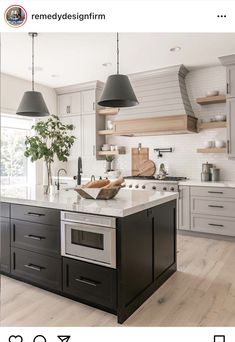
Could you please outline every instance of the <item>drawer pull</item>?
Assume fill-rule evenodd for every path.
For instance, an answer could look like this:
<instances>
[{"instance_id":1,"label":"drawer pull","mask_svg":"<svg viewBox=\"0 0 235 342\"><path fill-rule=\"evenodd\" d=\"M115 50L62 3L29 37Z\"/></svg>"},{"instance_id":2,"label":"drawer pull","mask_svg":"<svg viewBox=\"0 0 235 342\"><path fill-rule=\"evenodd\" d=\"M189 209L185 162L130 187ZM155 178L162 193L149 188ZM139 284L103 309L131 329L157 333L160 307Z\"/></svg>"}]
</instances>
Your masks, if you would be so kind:
<instances>
[{"instance_id":1,"label":"drawer pull","mask_svg":"<svg viewBox=\"0 0 235 342\"><path fill-rule=\"evenodd\" d=\"M42 270L46 268L44 267L39 266L32 264L28 264L24 265L24 267L34 270L40 272Z\"/></svg>"},{"instance_id":2,"label":"drawer pull","mask_svg":"<svg viewBox=\"0 0 235 342\"><path fill-rule=\"evenodd\" d=\"M224 206L218 205L208 205L208 207L217 208L224 208Z\"/></svg>"},{"instance_id":3,"label":"drawer pull","mask_svg":"<svg viewBox=\"0 0 235 342\"><path fill-rule=\"evenodd\" d=\"M93 281L89 279L81 277L82 278L76 278L75 280L78 282L86 284L92 286L96 287L96 286L100 284L99 282Z\"/></svg>"},{"instance_id":4,"label":"drawer pull","mask_svg":"<svg viewBox=\"0 0 235 342\"><path fill-rule=\"evenodd\" d=\"M215 194L223 194L223 192L215 191L208 191L208 193Z\"/></svg>"},{"instance_id":5,"label":"drawer pull","mask_svg":"<svg viewBox=\"0 0 235 342\"><path fill-rule=\"evenodd\" d=\"M218 224L208 223L209 226L222 227L224 227L224 225Z\"/></svg>"},{"instance_id":6,"label":"drawer pull","mask_svg":"<svg viewBox=\"0 0 235 342\"><path fill-rule=\"evenodd\" d=\"M39 236L28 234L30 235L25 235L24 237L29 239L38 240L39 241L47 238Z\"/></svg>"},{"instance_id":7,"label":"drawer pull","mask_svg":"<svg viewBox=\"0 0 235 342\"><path fill-rule=\"evenodd\" d=\"M27 212L26 215L27 215L38 217L42 217L46 215L44 214L36 213L32 212Z\"/></svg>"}]
</instances>

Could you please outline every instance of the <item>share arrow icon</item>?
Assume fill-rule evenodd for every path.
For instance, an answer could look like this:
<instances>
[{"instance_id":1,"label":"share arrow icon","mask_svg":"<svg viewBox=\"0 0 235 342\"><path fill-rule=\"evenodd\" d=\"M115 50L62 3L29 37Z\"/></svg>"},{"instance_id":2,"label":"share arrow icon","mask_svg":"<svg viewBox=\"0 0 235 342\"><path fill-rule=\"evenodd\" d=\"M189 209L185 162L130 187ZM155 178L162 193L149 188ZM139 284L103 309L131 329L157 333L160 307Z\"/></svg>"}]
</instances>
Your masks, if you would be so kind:
<instances>
[{"instance_id":1,"label":"share arrow icon","mask_svg":"<svg viewBox=\"0 0 235 342\"><path fill-rule=\"evenodd\" d=\"M59 335L57 336L61 341L62 342L68 342L70 340L71 336L67 335Z\"/></svg>"}]
</instances>

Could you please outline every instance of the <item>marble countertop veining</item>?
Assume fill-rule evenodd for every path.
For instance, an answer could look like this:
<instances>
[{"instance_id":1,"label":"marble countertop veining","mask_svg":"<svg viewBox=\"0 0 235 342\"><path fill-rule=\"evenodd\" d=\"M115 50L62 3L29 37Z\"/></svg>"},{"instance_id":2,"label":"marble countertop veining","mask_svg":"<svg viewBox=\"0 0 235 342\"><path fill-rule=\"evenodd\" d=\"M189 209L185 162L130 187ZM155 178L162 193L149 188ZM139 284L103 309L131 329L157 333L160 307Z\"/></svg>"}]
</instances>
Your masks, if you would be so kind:
<instances>
[{"instance_id":1,"label":"marble countertop veining","mask_svg":"<svg viewBox=\"0 0 235 342\"><path fill-rule=\"evenodd\" d=\"M127 216L141 211L167 202L178 198L178 193L154 191L147 191L135 190L121 189L115 198L110 200L99 200L83 199L73 190L66 191L62 190L52 195L45 195L42 188L37 187L35 188L24 187L19 191L15 188L8 189L6 188L1 190L1 201L9 203L36 206L72 211L110 216L119 217Z\"/></svg>"},{"instance_id":2,"label":"marble countertop veining","mask_svg":"<svg viewBox=\"0 0 235 342\"><path fill-rule=\"evenodd\" d=\"M195 186L212 187L218 187L231 188L235 188L235 181L223 181L213 182L211 181L207 182L203 182L199 180L187 180L183 181L180 181L179 184L181 186Z\"/></svg>"}]
</instances>

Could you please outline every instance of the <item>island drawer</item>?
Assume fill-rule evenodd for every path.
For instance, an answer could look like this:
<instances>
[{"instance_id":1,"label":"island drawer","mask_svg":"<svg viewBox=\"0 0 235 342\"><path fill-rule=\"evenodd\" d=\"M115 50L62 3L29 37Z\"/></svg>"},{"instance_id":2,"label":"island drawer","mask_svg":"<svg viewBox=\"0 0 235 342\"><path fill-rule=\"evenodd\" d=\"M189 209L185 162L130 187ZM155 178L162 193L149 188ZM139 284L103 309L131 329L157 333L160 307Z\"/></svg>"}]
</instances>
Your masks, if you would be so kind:
<instances>
[{"instance_id":1,"label":"island drawer","mask_svg":"<svg viewBox=\"0 0 235 342\"><path fill-rule=\"evenodd\" d=\"M12 206L11 204L11 218L28 221L38 223L44 224L53 225L58 227L59 230L60 226L60 211L55 209L44 208L40 207L23 205L17 205L13 204Z\"/></svg>"},{"instance_id":2,"label":"island drawer","mask_svg":"<svg viewBox=\"0 0 235 342\"><path fill-rule=\"evenodd\" d=\"M191 209L192 213L211 215L235 217L235 209L234 211L235 205L235 201L227 199L228 200L222 199L224 200L216 199L202 198L196 197L192 197L191 204Z\"/></svg>"},{"instance_id":3,"label":"island drawer","mask_svg":"<svg viewBox=\"0 0 235 342\"><path fill-rule=\"evenodd\" d=\"M61 259L58 259L32 252L16 248L12 248L11 265L11 273L16 276L20 278L34 283L53 290L61 290L62 284L61 277Z\"/></svg>"},{"instance_id":4,"label":"island drawer","mask_svg":"<svg viewBox=\"0 0 235 342\"><path fill-rule=\"evenodd\" d=\"M204 187L191 187L191 196L199 196L208 197L215 198L213 197L226 198L234 198L235 200L235 189L233 188L214 187L206 187L202 186Z\"/></svg>"},{"instance_id":5,"label":"island drawer","mask_svg":"<svg viewBox=\"0 0 235 342\"><path fill-rule=\"evenodd\" d=\"M67 258L63 258L63 292L67 294L78 298L79 299L106 307L112 309L116 309L116 270L108 268L93 264Z\"/></svg>"},{"instance_id":6,"label":"island drawer","mask_svg":"<svg viewBox=\"0 0 235 342\"><path fill-rule=\"evenodd\" d=\"M10 204L2 202L0 202L0 216L3 217L9 218L10 216Z\"/></svg>"},{"instance_id":7,"label":"island drawer","mask_svg":"<svg viewBox=\"0 0 235 342\"><path fill-rule=\"evenodd\" d=\"M14 247L23 248L21 249L31 250L35 252L40 253L47 255L56 257L60 257L60 231L54 226L38 224L39 223L33 223L25 221L15 220L11 220L11 245Z\"/></svg>"},{"instance_id":8,"label":"island drawer","mask_svg":"<svg viewBox=\"0 0 235 342\"><path fill-rule=\"evenodd\" d=\"M222 217L215 216L211 216L197 215L193 214L192 217L191 227L192 231L196 231L200 232L216 234L230 236L235 236L235 219L230 219Z\"/></svg>"}]
</instances>

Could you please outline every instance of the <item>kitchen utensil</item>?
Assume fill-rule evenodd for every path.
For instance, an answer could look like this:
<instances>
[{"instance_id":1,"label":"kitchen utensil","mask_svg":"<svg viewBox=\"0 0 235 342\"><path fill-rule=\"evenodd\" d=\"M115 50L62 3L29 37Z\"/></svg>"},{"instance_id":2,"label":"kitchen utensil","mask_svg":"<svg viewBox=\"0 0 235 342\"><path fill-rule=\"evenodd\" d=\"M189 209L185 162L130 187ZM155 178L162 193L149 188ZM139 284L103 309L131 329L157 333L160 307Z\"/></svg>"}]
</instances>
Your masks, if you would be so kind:
<instances>
[{"instance_id":1,"label":"kitchen utensil","mask_svg":"<svg viewBox=\"0 0 235 342\"><path fill-rule=\"evenodd\" d=\"M211 179L213 181L219 181L220 179L220 169L216 168L212 168L211 171L211 176L212 174Z\"/></svg>"},{"instance_id":2,"label":"kitchen utensil","mask_svg":"<svg viewBox=\"0 0 235 342\"><path fill-rule=\"evenodd\" d=\"M204 147L207 148L212 148L213 146L213 141L205 141L204 143Z\"/></svg>"},{"instance_id":3,"label":"kitchen utensil","mask_svg":"<svg viewBox=\"0 0 235 342\"><path fill-rule=\"evenodd\" d=\"M214 119L215 117L215 121L220 121L218 122L225 121L226 121L226 115L222 114L219 114L215 115Z\"/></svg>"},{"instance_id":4,"label":"kitchen utensil","mask_svg":"<svg viewBox=\"0 0 235 342\"><path fill-rule=\"evenodd\" d=\"M154 175L156 171L156 167L155 163L151 160L146 160L148 161L144 161L140 166L139 173L138 172L137 176L152 176Z\"/></svg>"},{"instance_id":5,"label":"kitchen utensil","mask_svg":"<svg viewBox=\"0 0 235 342\"><path fill-rule=\"evenodd\" d=\"M149 160L149 148L145 148L142 147L138 148L133 148L131 149L132 157L132 176L137 176L139 172L141 166L145 161Z\"/></svg>"},{"instance_id":6,"label":"kitchen utensil","mask_svg":"<svg viewBox=\"0 0 235 342\"><path fill-rule=\"evenodd\" d=\"M206 172L201 172L201 180L202 182L206 182L210 181L210 173Z\"/></svg>"},{"instance_id":7,"label":"kitchen utensil","mask_svg":"<svg viewBox=\"0 0 235 342\"><path fill-rule=\"evenodd\" d=\"M74 188L74 189L82 198L89 199L99 199L106 200L113 199L117 194L121 188L121 186L114 186L116 187L108 188L84 188L78 187L80 188Z\"/></svg>"},{"instance_id":8,"label":"kitchen utensil","mask_svg":"<svg viewBox=\"0 0 235 342\"><path fill-rule=\"evenodd\" d=\"M224 147L225 143L223 140L216 140L215 142L215 146L216 148L220 148Z\"/></svg>"},{"instance_id":9,"label":"kitchen utensil","mask_svg":"<svg viewBox=\"0 0 235 342\"><path fill-rule=\"evenodd\" d=\"M219 95L219 91L217 90L210 90L212 91L207 91L206 96L207 97L214 96L218 96Z\"/></svg>"},{"instance_id":10,"label":"kitchen utensil","mask_svg":"<svg viewBox=\"0 0 235 342\"><path fill-rule=\"evenodd\" d=\"M207 163L203 163L202 166L202 172L206 173L210 173L211 172L211 168L213 168L213 164L206 162Z\"/></svg>"}]
</instances>

